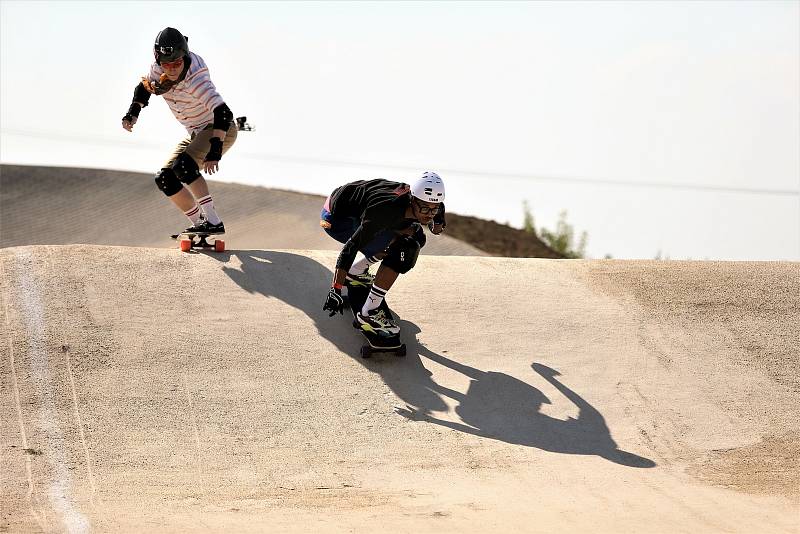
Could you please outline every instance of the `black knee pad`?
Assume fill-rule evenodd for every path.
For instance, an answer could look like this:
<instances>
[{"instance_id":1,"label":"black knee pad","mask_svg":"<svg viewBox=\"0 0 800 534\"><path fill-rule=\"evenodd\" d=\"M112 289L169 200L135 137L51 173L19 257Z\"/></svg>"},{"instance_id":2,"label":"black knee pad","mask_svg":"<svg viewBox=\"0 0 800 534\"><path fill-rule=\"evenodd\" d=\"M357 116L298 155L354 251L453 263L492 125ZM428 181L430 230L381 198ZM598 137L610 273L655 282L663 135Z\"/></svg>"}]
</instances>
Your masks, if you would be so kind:
<instances>
[{"instance_id":1,"label":"black knee pad","mask_svg":"<svg viewBox=\"0 0 800 534\"><path fill-rule=\"evenodd\" d=\"M190 184L201 176L198 165L193 158L184 152L179 155L175 160L172 167L178 179L185 184Z\"/></svg>"},{"instance_id":2,"label":"black knee pad","mask_svg":"<svg viewBox=\"0 0 800 534\"><path fill-rule=\"evenodd\" d=\"M416 263L421 246L413 236L400 236L387 248L387 256L383 259L382 263L396 272L402 274L406 273L412 269Z\"/></svg>"},{"instance_id":3,"label":"black knee pad","mask_svg":"<svg viewBox=\"0 0 800 534\"><path fill-rule=\"evenodd\" d=\"M162 168L155 176L155 182L160 190L167 196L171 196L179 192L183 188L175 173L172 168Z\"/></svg>"}]
</instances>

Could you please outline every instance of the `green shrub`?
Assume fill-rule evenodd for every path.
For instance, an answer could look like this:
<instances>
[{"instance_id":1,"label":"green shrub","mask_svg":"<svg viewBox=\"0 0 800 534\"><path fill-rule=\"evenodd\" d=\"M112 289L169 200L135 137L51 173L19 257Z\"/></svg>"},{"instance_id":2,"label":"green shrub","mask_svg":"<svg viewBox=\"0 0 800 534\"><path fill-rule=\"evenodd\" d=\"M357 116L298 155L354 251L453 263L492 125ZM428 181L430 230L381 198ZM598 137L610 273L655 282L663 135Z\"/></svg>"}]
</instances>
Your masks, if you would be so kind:
<instances>
[{"instance_id":1,"label":"green shrub","mask_svg":"<svg viewBox=\"0 0 800 534\"><path fill-rule=\"evenodd\" d=\"M582 232L577 245L574 244L574 228L566 221L567 215L566 210L561 211L556 227L555 231L551 231L543 227L537 234L535 228L534 219L527 201L523 201L524 218L523 223L523 227L525 231L536 235L552 249L561 254L567 258L584 258L588 235L586 231Z\"/></svg>"}]
</instances>

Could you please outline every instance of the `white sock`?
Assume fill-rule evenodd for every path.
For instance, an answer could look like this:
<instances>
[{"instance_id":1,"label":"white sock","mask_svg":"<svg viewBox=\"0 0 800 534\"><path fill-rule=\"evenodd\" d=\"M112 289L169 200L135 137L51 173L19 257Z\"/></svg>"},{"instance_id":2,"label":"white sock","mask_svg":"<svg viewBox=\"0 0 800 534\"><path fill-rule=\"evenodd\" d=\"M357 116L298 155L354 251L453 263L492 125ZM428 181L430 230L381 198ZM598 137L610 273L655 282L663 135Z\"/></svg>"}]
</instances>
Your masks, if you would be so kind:
<instances>
[{"instance_id":1,"label":"white sock","mask_svg":"<svg viewBox=\"0 0 800 534\"><path fill-rule=\"evenodd\" d=\"M350 274L356 275L357 274L361 274L367 271L370 266L378 261L378 260L371 256L369 257L364 257L359 260L352 265L348 272Z\"/></svg>"},{"instance_id":2,"label":"white sock","mask_svg":"<svg viewBox=\"0 0 800 534\"><path fill-rule=\"evenodd\" d=\"M202 209L205 215L206 220L208 220L210 224L216 225L220 223L221 221L220 217L217 214L214 207L214 203L211 195L208 195L199 199L198 198L198 203Z\"/></svg>"},{"instance_id":3,"label":"white sock","mask_svg":"<svg viewBox=\"0 0 800 534\"><path fill-rule=\"evenodd\" d=\"M196 225L200 223L202 219L202 213L200 208L196 203L192 208L184 213L189 219L192 225Z\"/></svg>"},{"instance_id":4,"label":"white sock","mask_svg":"<svg viewBox=\"0 0 800 534\"><path fill-rule=\"evenodd\" d=\"M383 302L386 294L388 290L385 290L376 286L373 284L369 294L362 308L362 315L367 315L371 311L379 307Z\"/></svg>"}]
</instances>

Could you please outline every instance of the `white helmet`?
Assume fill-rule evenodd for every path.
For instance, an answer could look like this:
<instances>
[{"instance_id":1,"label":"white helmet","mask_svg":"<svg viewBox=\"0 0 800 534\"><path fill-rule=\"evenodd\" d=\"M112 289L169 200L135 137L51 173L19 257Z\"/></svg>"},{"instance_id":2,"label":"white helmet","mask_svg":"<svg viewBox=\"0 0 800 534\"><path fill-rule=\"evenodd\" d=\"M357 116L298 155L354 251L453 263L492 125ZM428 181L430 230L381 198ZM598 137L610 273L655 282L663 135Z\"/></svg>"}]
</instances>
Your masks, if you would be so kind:
<instances>
[{"instance_id":1,"label":"white helmet","mask_svg":"<svg viewBox=\"0 0 800 534\"><path fill-rule=\"evenodd\" d=\"M425 202L438 203L444 202L445 196L445 188L442 180L436 172L426 171L411 187L411 195Z\"/></svg>"}]
</instances>

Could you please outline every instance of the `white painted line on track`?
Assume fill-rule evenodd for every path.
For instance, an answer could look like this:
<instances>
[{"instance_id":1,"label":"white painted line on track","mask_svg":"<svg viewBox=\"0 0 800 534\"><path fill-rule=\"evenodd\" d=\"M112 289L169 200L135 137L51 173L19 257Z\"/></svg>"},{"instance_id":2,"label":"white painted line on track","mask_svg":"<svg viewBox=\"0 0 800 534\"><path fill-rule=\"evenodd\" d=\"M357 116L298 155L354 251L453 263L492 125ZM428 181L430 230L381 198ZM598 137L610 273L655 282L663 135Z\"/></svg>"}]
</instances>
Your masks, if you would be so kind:
<instances>
[{"instance_id":1,"label":"white painted line on track","mask_svg":"<svg viewBox=\"0 0 800 534\"><path fill-rule=\"evenodd\" d=\"M42 518L44 514L39 503L33 503L37 500L34 496L33 480L30 455L21 404L16 369L12 339L8 338L11 369L12 370L13 386L14 395L20 430L22 445L25 456L25 465L28 488L27 497L31 514L36 522L43 531L47 531L46 523Z\"/></svg>"},{"instance_id":2,"label":"white painted line on track","mask_svg":"<svg viewBox=\"0 0 800 534\"><path fill-rule=\"evenodd\" d=\"M67 532L81 534L91 531L88 520L76 507L69 494L71 482L67 466L68 460L63 446L65 439L58 422L57 411L49 368L45 314L30 252L24 249L17 252L19 284L20 302L22 310L22 318L26 325L31 380L36 384L39 410L39 427L43 435L46 448L43 453L52 469L53 476L47 493L54 509L60 516Z\"/></svg>"}]
</instances>

